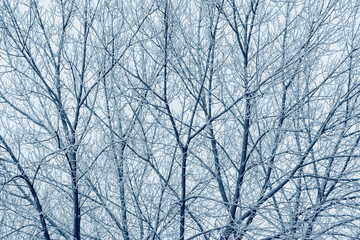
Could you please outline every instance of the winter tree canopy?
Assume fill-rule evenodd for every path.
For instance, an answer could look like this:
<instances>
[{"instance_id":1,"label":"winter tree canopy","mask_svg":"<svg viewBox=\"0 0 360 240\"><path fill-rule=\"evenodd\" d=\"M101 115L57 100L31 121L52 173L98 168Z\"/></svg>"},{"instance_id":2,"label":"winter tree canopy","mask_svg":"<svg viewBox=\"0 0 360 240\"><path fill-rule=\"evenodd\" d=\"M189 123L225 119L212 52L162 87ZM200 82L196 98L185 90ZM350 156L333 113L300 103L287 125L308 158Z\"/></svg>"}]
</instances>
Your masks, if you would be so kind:
<instances>
[{"instance_id":1,"label":"winter tree canopy","mask_svg":"<svg viewBox=\"0 0 360 240\"><path fill-rule=\"evenodd\" d=\"M333 239L360 239L360 2L352 0L101 0L1 0L0 8L0 239L9 240L29 239L106 240L168 240Z\"/></svg>"}]
</instances>

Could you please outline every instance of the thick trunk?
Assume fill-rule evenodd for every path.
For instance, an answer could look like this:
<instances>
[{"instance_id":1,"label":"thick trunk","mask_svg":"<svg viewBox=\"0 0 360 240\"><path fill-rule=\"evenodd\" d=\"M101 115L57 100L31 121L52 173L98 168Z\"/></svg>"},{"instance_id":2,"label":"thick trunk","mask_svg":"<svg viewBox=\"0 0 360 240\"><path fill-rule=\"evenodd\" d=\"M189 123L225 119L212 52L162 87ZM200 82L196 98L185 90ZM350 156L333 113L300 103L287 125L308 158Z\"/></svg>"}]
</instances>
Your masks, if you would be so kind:
<instances>
[{"instance_id":1,"label":"thick trunk","mask_svg":"<svg viewBox=\"0 0 360 240\"><path fill-rule=\"evenodd\" d=\"M246 101L245 120L243 137L242 150L240 162L240 168L238 172L238 176L236 186L233 203L230 209L230 215L229 224L226 228L221 238L223 240L228 240L233 232L233 225L235 221L236 212L240 196L240 190L244 177L246 168L247 158L248 139L249 135L250 119L250 96L247 96Z\"/></svg>"},{"instance_id":2,"label":"thick trunk","mask_svg":"<svg viewBox=\"0 0 360 240\"><path fill-rule=\"evenodd\" d=\"M81 233L80 235L81 229L81 213L80 208L79 193L79 189L77 175L77 162L76 155L73 151L73 153L69 154L71 168L72 187L73 203L73 236L75 240L80 240L81 238Z\"/></svg>"},{"instance_id":3,"label":"thick trunk","mask_svg":"<svg viewBox=\"0 0 360 240\"><path fill-rule=\"evenodd\" d=\"M183 151L182 161L181 178L181 197L180 216L180 240L184 240L185 228L185 214L186 200L185 202L186 196L186 171L187 153L187 149L186 147Z\"/></svg>"},{"instance_id":4,"label":"thick trunk","mask_svg":"<svg viewBox=\"0 0 360 240\"><path fill-rule=\"evenodd\" d=\"M129 240L129 233L127 223L127 212L125 195L125 191L124 174L123 151L125 147L123 145L120 151L120 156L119 161L117 166L119 186L120 188L120 195L121 209L122 221L122 225L123 229L122 232L124 239L125 240Z\"/></svg>"}]
</instances>

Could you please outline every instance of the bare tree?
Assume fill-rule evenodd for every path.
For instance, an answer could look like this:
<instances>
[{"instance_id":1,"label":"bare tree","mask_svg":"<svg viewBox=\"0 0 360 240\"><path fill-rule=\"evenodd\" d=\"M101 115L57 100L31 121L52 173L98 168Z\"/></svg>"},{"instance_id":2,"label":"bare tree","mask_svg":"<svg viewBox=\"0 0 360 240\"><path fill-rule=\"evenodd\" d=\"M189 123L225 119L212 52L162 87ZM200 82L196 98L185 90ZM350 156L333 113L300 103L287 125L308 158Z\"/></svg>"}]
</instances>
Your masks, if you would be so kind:
<instances>
[{"instance_id":1,"label":"bare tree","mask_svg":"<svg viewBox=\"0 0 360 240\"><path fill-rule=\"evenodd\" d=\"M360 138L359 129L359 7L357 1L313 0L306 1L234 0L186 1L166 0L128 1L114 0L58 0L50 2L33 0L13 1L5 0L0 3L0 75L1 79L0 94L0 238L9 239L246 239L357 239L360 233L357 227L360 223L359 196L360 166L358 162Z\"/></svg>"}]
</instances>

